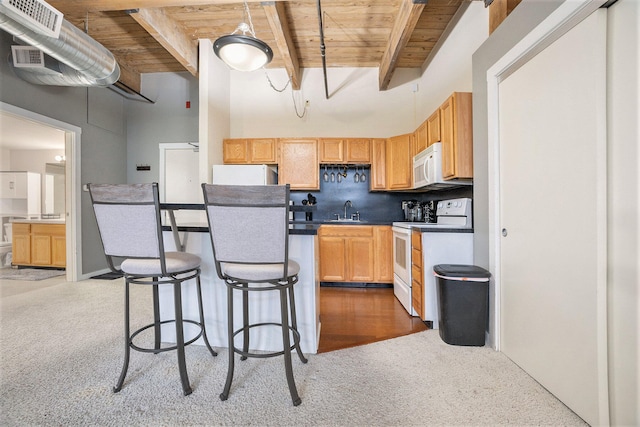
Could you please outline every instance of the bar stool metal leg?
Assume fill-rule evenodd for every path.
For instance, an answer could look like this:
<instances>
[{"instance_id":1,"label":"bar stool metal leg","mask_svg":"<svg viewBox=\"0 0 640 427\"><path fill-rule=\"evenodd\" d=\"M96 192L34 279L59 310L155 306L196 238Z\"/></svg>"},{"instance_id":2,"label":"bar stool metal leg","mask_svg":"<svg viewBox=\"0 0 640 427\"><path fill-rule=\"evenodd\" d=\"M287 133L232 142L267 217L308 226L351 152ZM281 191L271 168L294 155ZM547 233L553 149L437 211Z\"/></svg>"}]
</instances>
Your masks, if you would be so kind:
<instances>
[{"instance_id":1,"label":"bar stool metal leg","mask_svg":"<svg viewBox=\"0 0 640 427\"><path fill-rule=\"evenodd\" d=\"M203 307L203 303L201 286L200 275L196 279L197 288L197 292L199 311L200 321L202 329L202 333L203 339L207 348L213 357L217 356L217 352L211 347L206 333L205 322Z\"/></svg>"},{"instance_id":2,"label":"bar stool metal leg","mask_svg":"<svg viewBox=\"0 0 640 427\"><path fill-rule=\"evenodd\" d=\"M234 341L233 311L233 296L232 289L228 284L227 289L227 302L228 318L227 322L228 338L228 351L229 355L227 376L223 392L219 395L220 399L224 401L228 399L231 385L233 379L235 350Z\"/></svg>"},{"instance_id":3,"label":"bar stool metal leg","mask_svg":"<svg viewBox=\"0 0 640 427\"><path fill-rule=\"evenodd\" d=\"M302 402L298 394L294 379L291 356L290 333L288 315L287 289L283 287L283 288L279 290L281 311L282 330L284 357L285 368L286 376L292 400L294 406L297 406Z\"/></svg>"},{"instance_id":4,"label":"bar stool metal leg","mask_svg":"<svg viewBox=\"0 0 640 427\"><path fill-rule=\"evenodd\" d=\"M176 346L178 361L178 363L183 390L185 396L191 394L192 390L190 386L186 368L183 324L182 313L181 290L181 283L177 281L173 283L174 289L175 320L176 334Z\"/></svg>"},{"instance_id":5,"label":"bar stool metal leg","mask_svg":"<svg viewBox=\"0 0 640 427\"><path fill-rule=\"evenodd\" d=\"M248 284L242 284L242 298L243 322L243 352L246 353L242 355L240 359L245 361L247 358L246 354L249 350L249 331L250 333L249 324L249 316L248 295L248 291L244 289L248 289Z\"/></svg>"},{"instance_id":6,"label":"bar stool metal leg","mask_svg":"<svg viewBox=\"0 0 640 427\"><path fill-rule=\"evenodd\" d=\"M295 303L294 292L293 286L288 289L290 309L291 315L291 325L293 330L297 331L297 324ZM308 359L303 355L300 345L299 340L295 340L295 345L296 351L302 363L307 363Z\"/></svg>"},{"instance_id":7,"label":"bar stool metal leg","mask_svg":"<svg viewBox=\"0 0 640 427\"><path fill-rule=\"evenodd\" d=\"M161 332L160 315L159 298L159 294L158 285L154 284L152 287L153 302L154 316L154 349L159 350L161 346ZM151 281L157 282L158 277L153 277Z\"/></svg>"},{"instance_id":8,"label":"bar stool metal leg","mask_svg":"<svg viewBox=\"0 0 640 427\"><path fill-rule=\"evenodd\" d=\"M120 391L127 373L129 363L130 353L130 349L131 341L130 334L129 313L130 309L129 305L129 282L127 278L125 281L125 298L124 329L125 349L125 353L123 365L120 376L117 383L113 388L113 392L116 393Z\"/></svg>"}]
</instances>

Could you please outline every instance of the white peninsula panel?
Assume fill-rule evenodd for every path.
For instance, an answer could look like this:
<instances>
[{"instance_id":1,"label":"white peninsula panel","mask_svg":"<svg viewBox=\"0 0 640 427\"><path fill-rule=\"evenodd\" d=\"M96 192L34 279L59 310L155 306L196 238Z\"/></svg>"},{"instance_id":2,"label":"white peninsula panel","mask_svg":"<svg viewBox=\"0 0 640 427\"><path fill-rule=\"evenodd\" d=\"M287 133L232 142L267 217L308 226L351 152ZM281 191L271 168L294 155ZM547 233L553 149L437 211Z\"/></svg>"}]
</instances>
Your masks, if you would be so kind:
<instances>
[{"instance_id":1,"label":"white peninsula panel","mask_svg":"<svg viewBox=\"0 0 640 427\"><path fill-rule=\"evenodd\" d=\"M304 353L317 353L320 329L319 316L319 283L316 272L317 239L315 235L290 235L289 257L300 264L301 269L298 283L294 286L297 321L297 328L301 337L301 348ZM201 276L205 322L209 342L214 348L227 347L227 286L216 274L209 234L204 232L180 232L181 242L186 243L184 251L199 255L202 259ZM249 309L250 323L280 322L279 291L249 292ZM274 351L282 349L281 328L274 326L264 326L250 329L250 350ZM184 285L182 294L184 319L198 319L198 311L195 280L191 280ZM173 289L169 286L161 286L159 291L161 319L170 319L174 317ZM242 326L241 292L234 291L234 330ZM175 327L172 323L163 326L162 333L163 341L175 343ZM172 232L164 232L165 250L170 251L176 250ZM198 328L191 325L185 324L185 340ZM241 346L242 334L236 335L236 346ZM201 339L197 343L204 344Z\"/></svg>"}]
</instances>

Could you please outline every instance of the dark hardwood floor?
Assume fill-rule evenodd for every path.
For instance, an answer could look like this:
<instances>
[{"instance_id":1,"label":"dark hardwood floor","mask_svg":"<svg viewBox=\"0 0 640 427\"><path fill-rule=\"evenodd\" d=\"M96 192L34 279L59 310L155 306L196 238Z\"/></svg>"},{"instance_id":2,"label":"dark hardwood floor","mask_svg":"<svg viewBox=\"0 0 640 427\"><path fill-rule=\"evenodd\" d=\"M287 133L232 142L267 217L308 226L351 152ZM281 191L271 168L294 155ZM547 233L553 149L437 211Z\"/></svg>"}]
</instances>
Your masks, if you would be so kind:
<instances>
[{"instance_id":1,"label":"dark hardwood floor","mask_svg":"<svg viewBox=\"0 0 640 427\"><path fill-rule=\"evenodd\" d=\"M320 287L320 313L321 329L318 353L325 352L367 344L426 330L427 326L420 318L410 316L395 297L392 288L357 288L335 287Z\"/></svg>"}]
</instances>

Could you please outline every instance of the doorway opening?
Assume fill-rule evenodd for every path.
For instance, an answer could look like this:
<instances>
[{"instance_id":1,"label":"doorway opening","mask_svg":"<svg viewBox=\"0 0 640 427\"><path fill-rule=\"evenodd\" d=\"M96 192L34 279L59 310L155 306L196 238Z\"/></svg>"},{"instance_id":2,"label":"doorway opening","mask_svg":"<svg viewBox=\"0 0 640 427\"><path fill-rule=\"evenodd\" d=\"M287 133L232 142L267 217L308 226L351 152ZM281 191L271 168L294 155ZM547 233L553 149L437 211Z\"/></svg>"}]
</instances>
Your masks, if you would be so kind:
<instances>
[{"instance_id":1,"label":"doorway opening","mask_svg":"<svg viewBox=\"0 0 640 427\"><path fill-rule=\"evenodd\" d=\"M80 234L81 211L80 196L81 187L80 176L80 162L81 128L7 103L0 102L0 117L7 117L24 121L24 126L42 126L64 132L64 155L65 159L64 180L64 212L66 239L66 281L76 281L81 277L82 253ZM8 130L3 127L3 133Z\"/></svg>"}]
</instances>

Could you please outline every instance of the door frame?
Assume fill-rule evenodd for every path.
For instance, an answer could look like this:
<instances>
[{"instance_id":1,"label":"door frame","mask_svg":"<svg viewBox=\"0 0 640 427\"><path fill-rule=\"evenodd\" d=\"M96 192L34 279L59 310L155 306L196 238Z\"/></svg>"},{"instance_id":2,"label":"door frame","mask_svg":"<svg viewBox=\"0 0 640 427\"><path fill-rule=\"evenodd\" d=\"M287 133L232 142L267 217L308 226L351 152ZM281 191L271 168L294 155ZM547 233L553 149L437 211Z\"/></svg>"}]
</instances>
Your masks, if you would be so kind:
<instances>
[{"instance_id":1,"label":"door frame","mask_svg":"<svg viewBox=\"0 0 640 427\"><path fill-rule=\"evenodd\" d=\"M65 155L66 159L65 174L65 205L66 257L66 281L77 281L82 275L81 271L82 261L81 226L81 172L81 138L82 128L9 104L0 101L0 111L4 112L54 128L65 131Z\"/></svg>"},{"instance_id":2,"label":"door frame","mask_svg":"<svg viewBox=\"0 0 640 427\"><path fill-rule=\"evenodd\" d=\"M602 6L607 0L589 0L582 2L566 1L562 4L543 21L487 70L488 167L488 204L489 266L493 274L495 297L493 309L493 341L495 349L500 351L501 347L500 336L501 314L501 257L500 176L500 122L499 87L500 83L524 64ZM604 253L605 266L599 266L597 285L597 306L598 378L599 387L598 391L600 424L609 425L607 340L606 257ZM606 238L606 222L599 232L599 237ZM596 172L603 173L606 180L606 170Z\"/></svg>"}]
</instances>

